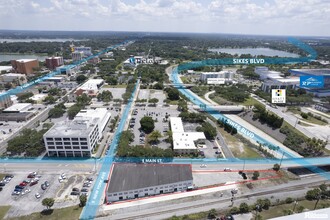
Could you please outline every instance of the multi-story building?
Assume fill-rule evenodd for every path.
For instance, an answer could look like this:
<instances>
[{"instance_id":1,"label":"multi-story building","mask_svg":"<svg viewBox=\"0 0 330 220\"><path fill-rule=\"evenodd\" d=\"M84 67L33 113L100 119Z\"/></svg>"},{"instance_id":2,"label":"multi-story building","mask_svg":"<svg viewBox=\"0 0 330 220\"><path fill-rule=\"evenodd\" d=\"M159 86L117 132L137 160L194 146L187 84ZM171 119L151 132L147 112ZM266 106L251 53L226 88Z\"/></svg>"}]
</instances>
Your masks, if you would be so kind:
<instances>
[{"instance_id":1,"label":"multi-story building","mask_svg":"<svg viewBox=\"0 0 330 220\"><path fill-rule=\"evenodd\" d=\"M209 84L221 84L228 83L232 82L234 74L232 71L221 71L219 72L202 72L200 76L200 81L206 82Z\"/></svg>"},{"instance_id":2,"label":"multi-story building","mask_svg":"<svg viewBox=\"0 0 330 220\"><path fill-rule=\"evenodd\" d=\"M4 109L10 107L13 103L13 102L10 97L11 96L6 94L6 95L1 94L0 99L0 109Z\"/></svg>"},{"instance_id":3,"label":"multi-story building","mask_svg":"<svg viewBox=\"0 0 330 220\"><path fill-rule=\"evenodd\" d=\"M182 191L186 190L193 187L193 179L191 165L179 164L163 164L159 165L149 164L129 164L115 163L112 168L109 183L107 187L107 194L106 198L108 203L129 199L134 199L154 195Z\"/></svg>"},{"instance_id":4,"label":"multi-story building","mask_svg":"<svg viewBox=\"0 0 330 220\"><path fill-rule=\"evenodd\" d=\"M57 123L45 133L43 137L47 152L48 156L67 157L91 157L94 150L98 142L102 137L102 132L106 126L110 118L110 114L105 107L100 109L92 110L83 110L71 121L61 122Z\"/></svg>"},{"instance_id":5,"label":"multi-story building","mask_svg":"<svg viewBox=\"0 0 330 220\"><path fill-rule=\"evenodd\" d=\"M197 145L200 143L204 142L206 138L203 132L185 132L184 129L182 121L180 117L170 117L170 127L172 132L173 142L173 151L179 154L187 154L194 153L198 151Z\"/></svg>"},{"instance_id":6,"label":"multi-story building","mask_svg":"<svg viewBox=\"0 0 330 220\"><path fill-rule=\"evenodd\" d=\"M84 53L80 51L76 51L72 53L72 60L75 61L79 61L83 59L84 55Z\"/></svg>"},{"instance_id":7,"label":"multi-story building","mask_svg":"<svg viewBox=\"0 0 330 220\"><path fill-rule=\"evenodd\" d=\"M34 59L21 59L19 60L12 60L11 62L12 66L15 71L15 72L25 74L32 74L34 72L34 68L38 68L39 67L39 63L38 60Z\"/></svg>"},{"instance_id":8,"label":"multi-story building","mask_svg":"<svg viewBox=\"0 0 330 220\"><path fill-rule=\"evenodd\" d=\"M68 122L61 122L57 123L49 130L43 136L48 156L67 157L91 157L93 151L96 146L98 138L99 133L98 128L98 124L97 119L92 120L88 119L86 120L75 120Z\"/></svg>"},{"instance_id":9,"label":"multi-story building","mask_svg":"<svg viewBox=\"0 0 330 220\"><path fill-rule=\"evenodd\" d=\"M85 57L90 56L92 55L92 51L91 47L80 46L76 46L74 47L73 48L73 52L82 52L83 56Z\"/></svg>"},{"instance_id":10,"label":"multi-story building","mask_svg":"<svg viewBox=\"0 0 330 220\"><path fill-rule=\"evenodd\" d=\"M104 80L102 79L89 79L89 80L79 87L76 90L73 94L73 96L71 96L69 101L74 101L74 99L78 96L83 95L81 94L86 94L91 97L96 97L99 91L100 87L104 84Z\"/></svg>"},{"instance_id":11,"label":"multi-story building","mask_svg":"<svg viewBox=\"0 0 330 220\"><path fill-rule=\"evenodd\" d=\"M53 70L60 66L62 66L64 64L63 59L63 57L48 57L50 58L46 58L46 65L48 69Z\"/></svg>"}]
</instances>

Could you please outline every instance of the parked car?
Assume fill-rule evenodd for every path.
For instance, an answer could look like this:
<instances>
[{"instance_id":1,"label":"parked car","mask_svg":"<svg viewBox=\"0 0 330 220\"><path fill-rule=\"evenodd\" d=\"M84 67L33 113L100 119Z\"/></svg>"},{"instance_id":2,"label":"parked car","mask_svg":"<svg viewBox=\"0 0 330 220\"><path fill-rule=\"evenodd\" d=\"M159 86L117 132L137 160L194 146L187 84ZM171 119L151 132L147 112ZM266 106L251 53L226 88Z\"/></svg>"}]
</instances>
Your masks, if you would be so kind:
<instances>
[{"instance_id":1,"label":"parked car","mask_svg":"<svg viewBox=\"0 0 330 220\"><path fill-rule=\"evenodd\" d=\"M0 182L0 186L5 186L5 183L4 182Z\"/></svg>"},{"instance_id":2,"label":"parked car","mask_svg":"<svg viewBox=\"0 0 330 220\"><path fill-rule=\"evenodd\" d=\"M30 186L36 185L38 182L39 181L31 181Z\"/></svg>"},{"instance_id":3,"label":"parked car","mask_svg":"<svg viewBox=\"0 0 330 220\"><path fill-rule=\"evenodd\" d=\"M0 186L0 193L3 189L2 186L1 188Z\"/></svg>"},{"instance_id":4,"label":"parked car","mask_svg":"<svg viewBox=\"0 0 330 220\"><path fill-rule=\"evenodd\" d=\"M31 173L31 174L28 175L27 178L35 178L36 175Z\"/></svg>"},{"instance_id":5,"label":"parked car","mask_svg":"<svg viewBox=\"0 0 330 220\"><path fill-rule=\"evenodd\" d=\"M38 200L41 196L39 193L36 193L35 196Z\"/></svg>"},{"instance_id":6,"label":"parked car","mask_svg":"<svg viewBox=\"0 0 330 220\"><path fill-rule=\"evenodd\" d=\"M4 177L7 178L13 178L14 176L15 175L8 174Z\"/></svg>"},{"instance_id":7,"label":"parked car","mask_svg":"<svg viewBox=\"0 0 330 220\"><path fill-rule=\"evenodd\" d=\"M224 171L231 171L231 169L229 168L225 168Z\"/></svg>"},{"instance_id":8,"label":"parked car","mask_svg":"<svg viewBox=\"0 0 330 220\"><path fill-rule=\"evenodd\" d=\"M46 185L42 184L41 185L41 189L46 190L47 189Z\"/></svg>"},{"instance_id":9,"label":"parked car","mask_svg":"<svg viewBox=\"0 0 330 220\"><path fill-rule=\"evenodd\" d=\"M89 181L93 181L94 180L93 177L87 177L86 179Z\"/></svg>"},{"instance_id":10,"label":"parked car","mask_svg":"<svg viewBox=\"0 0 330 220\"><path fill-rule=\"evenodd\" d=\"M82 191L80 192L86 192L90 191L86 188L84 188L80 190Z\"/></svg>"},{"instance_id":11,"label":"parked car","mask_svg":"<svg viewBox=\"0 0 330 220\"><path fill-rule=\"evenodd\" d=\"M72 191L80 192L78 191L81 191L77 188L73 188Z\"/></svg>"},{"instance_id":12,"label":"parked car","mask_svg":"<svg viewBox=\"0 0 330 220\"><path fill-rule=\"evenodd\" d=\"M90 187L91 185L91 183L85 183L84 182L83 187Z\"/></svg>"},{"instance_id":13,"label":"parked car","mask_svg":"<svg viewBox=\"0 0 330 220\"><path fill-rule=\"evenodd\" d=\"M25 187L24 186L16 185L15 188L24 189Z\"/></svg>"},{"instance_id":14,"label":"parked car","mask_svg":"<svg viewBox=\"0 0 330 220\"><path fill-rule=\"evenodd\" d=\"M79 195L80 193L76 191L72 191L70 195Z\"/></svg>"},{"instance_id":15,"label":"parked car","mask_svg":"<svg viewBox=\"0 0 330 220\"><path fill-rule=\"evenodd\" d=\"M86 192L82 192L81 195L89 196L88 195L88 193Z\"/></svg>"},{"instance_id":16,"label":"parked car","mask_svg":"<svg viewBox=\"0 0 330 220\"><path fill-rule=\"evenodd\" d=\"M11 195L15 196L20 194L21 193L17 191L13 191Z\"/></svg>"},{"instance_id":17,"label":"parked car","mask_svg":"<svg viewBox=\"0 0 330 220\"><path fill-rule=\"evenodd\" d=\"M45 181L44 184L47 188L48 187L50 186L50 183L47 181Z\"/></svg>"},{"instance_id":18,"label":"parked car","mask_svg":"<svg viewBox=\"0 0 330 220\"><path fill-rule=\"evenodd\" d=\"M18 185L22 186L26 186L28 184L24 182L22 182Z\"/></svg>"}]
</instances>

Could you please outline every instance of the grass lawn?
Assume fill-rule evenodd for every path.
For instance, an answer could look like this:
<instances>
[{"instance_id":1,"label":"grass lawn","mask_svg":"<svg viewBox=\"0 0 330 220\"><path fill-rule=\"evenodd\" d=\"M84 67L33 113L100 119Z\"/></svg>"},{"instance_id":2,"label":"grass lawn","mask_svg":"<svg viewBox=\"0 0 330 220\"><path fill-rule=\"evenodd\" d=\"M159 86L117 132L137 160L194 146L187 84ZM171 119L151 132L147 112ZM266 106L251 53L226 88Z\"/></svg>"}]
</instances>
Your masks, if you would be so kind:
<instances>
[{"instance_id":1,"label":"grass lawn","mask_svg":"<svg viewBox=\"0 0 330 220\"><path fill-rule=\"evenodd\" d=\"M296 129L288 123L285 121L283 121L282 127L287 126L296 133L302 136L307 139L308 137L298 130Z\"/></svg>"},{"instance_id":2,"label":"grass lawn","mask_svg":"<svg viewBox=\"0 0 330 220\"><path fill-rule=\"evenodd\" d=\"M187 76L181 76L181 79L183 83L190 83L190 81Z\"/></svg>"},{"instance_id":3,"label":"grass lawn","mask_svg":"<svg viewBox=\"0 0 330 220\"><path fill-rule=\"evenodd\" d=\"M208 213L210 212L198 212L200 213L195 213L182 216L174 216L170 218L166 219L169 220L194 220L207 219Z\"/></svg>"},{"instance_id":4,"label":"grass lawn","mask_svg":"<svg viewBox=\"0 0 330 220\"><path fill-rule=\"evenodd\" d=\"M243 142L238 138L232 135L225 131L224 130L223 128L218 128L220 132L224 138L227 144L234 155L235 157L242 158L261 158L261 156L258 152L251 148L246 146L245 144L241 147L243 147L243 151L240 150L238 146L239 145Z\"/></svg>"},{"instance_id":5,"label":"grass lawn","mask_svg":"<svg viewBox=\"0 0 330 220\"><path fill-rule=\"evenodd\" d=\"M298 124L299 124L306 127L310 127L312 125L302 122L304 121L299 121Z\"/></svg>"},{"instance_id":6,"label":"grass lawn","mask_svg":"<svg viewBox=\"0 0 330 220\"><path fill-rule=\"evenodd\" d=\"M0 219L4 219L4 217L10 208L12 206L0 206Z\"/></svg>"},{"instance_id":7,"label":"grass lawn","mask_svg":"<svg viewBox=\"0 0 330 220\"><path fill-rule=\"evenodd\" d=\"M169 102L168 103L168 104L173 105L178 105L178 100L173 100Z\"/></svg>"},{"instance_id":8,"label":"grass lawn","mask_svg":"<svg viewBox=\"0 0 330 220\"><path fill-rule=\"evenodd\" d=\"M268 219L276 217L283 216L284 214L284 210L293 209L294 205L294 203L290 203L292 204L285 204L271 207L269 210L264 210L260 213L262 217L262 219ZM298 203L295 210L297 211L297 207L302 206L306 209L313 210L315 205L316 201L301 200L303 201L298 201ZM322 208L323 205L328 207L330 206L330 202L325 200L320 200L318 204L317 208Z\"/></svg>"},{"instance_id":9,"label":"grass lawn","mask_svg":"<svg viewBox=\"0 0 330 220\"><path fill-rule=\"evenodd\" d=\"M58 209L53 209L51 213L48 213L42 214L38 212L39 213L33 213L29 215L25 216L22 216L14 218L10 218L9 220L37 220L41 219L52 220L66 220L79 219L80 213L81 215L82 208L81 208L77 205L75 206L74 206Z\"/></svg>"},{"instance_id":10,"label":"grass lawn","mask_svg":"<svg viewBox=\"0 0 330 220\"><path fill-rule=\"evenodd\" d=\"M2 180L5 176L7 174L1 174L0 172L0 180Z\"/></svg>"},{"instance_id":11,"label":"grass lawn","mask_svg":"<svg viewBox=\"0 0 330 220\"><path fill-rule=\"evenodd\" d=\"M251 97L250 97L242 103L241 104L245 106L254 106L254 104L261 103L255 99Z\"/></svg>"},{"instance_id":12,"label":"grass lawn","mask_svg":"<svg viewBox=\"0 0 330 220\"><path fill-rule=\"evenodd\" d=\"M315 124L320 125L326 125L328 124L324 122L313 117L310 117L310 116L306 119L302 119L302 121L304 121Z\"/></svg>"},{"instance_id":13,"label":"grass lawn","mask_svg":"<svg viewBox=\"0 0 330 220\"><path fill-rule=\"evenodd\" d=\"M117 85L105 85L101 88L125 88L128 86L125 84L121 84Z\"/></svg>"}]
</instances>

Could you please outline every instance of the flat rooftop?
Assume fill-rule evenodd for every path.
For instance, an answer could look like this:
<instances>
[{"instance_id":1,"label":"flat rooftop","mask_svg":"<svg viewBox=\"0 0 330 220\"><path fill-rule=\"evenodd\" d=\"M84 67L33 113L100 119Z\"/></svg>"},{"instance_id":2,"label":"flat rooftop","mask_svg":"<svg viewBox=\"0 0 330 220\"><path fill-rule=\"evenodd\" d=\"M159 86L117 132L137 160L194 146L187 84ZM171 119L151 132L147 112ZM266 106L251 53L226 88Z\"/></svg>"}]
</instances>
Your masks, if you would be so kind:
<instances>
[{"instance_id":1,"label":"flat rooftop","mask_svg":"<svg viewBox=\"0 0 330 220\"><path fill-rule=\"evenodd\" d=\"M324 76L330 76L330 69L290 69L289 72L295 74L305 74L309 75Z\"/></svg>"},{"instance_id":2,"label":"flat rooftop","mask_svg":"<svg viewBox=\"0 0 330 220\"><path fill-rule=\"evenodd\" d=\"M19 62L23 62L24 63L34 61L38 61L35 59L20 59L15 61Z\"/></svg>"},{"instance_id":3,"label":"flat rooftop","mask_svg":"<svg viewBox=\"0 0 330 220\"><path fill-rule=\"evenodd\" d=\"M16 104L15 104L3 110L3 112L19 112L25 110L26 110L31 107L32 107L32 104L30 103L18 103Z\"/></svg>"},{"instance_id":4,"label":"flat rooftop","mask_svg":"<svg viewBox=\"0 0 330 220\"><path fill-rule=\"evenodd\" d=\"M0 72L3 71L10 71L12 68L12 66L0 66Z\"/></svg>"},{"instance_id":5,"label":"flat rooftop","mask_svg":"<svg viewBox=\"0 0 330 220\"><path fill-rule=\"evenodd\" d=\"M94 119L92 120L76 120L63 122L59 122L57 123L47 131L44 135L44 137L82 137L87 138L90 133L98 121L98 119Z\"/></svg>"},{"instance_id":6,"label":"flat rooftop","mask_svg":"<svg viewBox=\"0 0 330 220\"><path fill-rule=\"evenodd\" d=\"M130 164L114 163L112 171L107 192L112 193L132 190L144 188L173 183L185 181L193 180L192 174L191 165L180 164Z\"/></svg>"},{"instance_id":7,"label":"flat rooftop","mask_svg":"<svg viewBox=\"0 0 330 220\"><path fill-rule=\"evenodd\" d=\"M177 149L176 150L180 149L193 150L197 149L194 141L201 140L205 140L206 138L203 132L184 132L180 133L176 132L175 134L174 131L172 135L173 137L173 149Z\"/></svg>"}]
</instances>

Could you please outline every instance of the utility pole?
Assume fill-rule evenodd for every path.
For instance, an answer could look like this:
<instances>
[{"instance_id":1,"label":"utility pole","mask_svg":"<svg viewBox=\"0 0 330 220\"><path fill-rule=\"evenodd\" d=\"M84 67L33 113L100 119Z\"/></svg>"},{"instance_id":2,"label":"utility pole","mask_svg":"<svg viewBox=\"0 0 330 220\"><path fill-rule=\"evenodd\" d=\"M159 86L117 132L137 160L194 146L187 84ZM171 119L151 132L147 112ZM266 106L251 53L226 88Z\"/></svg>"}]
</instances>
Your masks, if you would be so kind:
<instances>
[{"instance_id":1,"label":"utility pole","mask_svg":"<svg viewBox=\"0 0 330 220\"><path fill-rule=\"evenodd\" d=\"M279 165L281 169L281 167L282 161L285 153L284 150L281 158L280 163Z\"/></svg>"}]
</instances>

